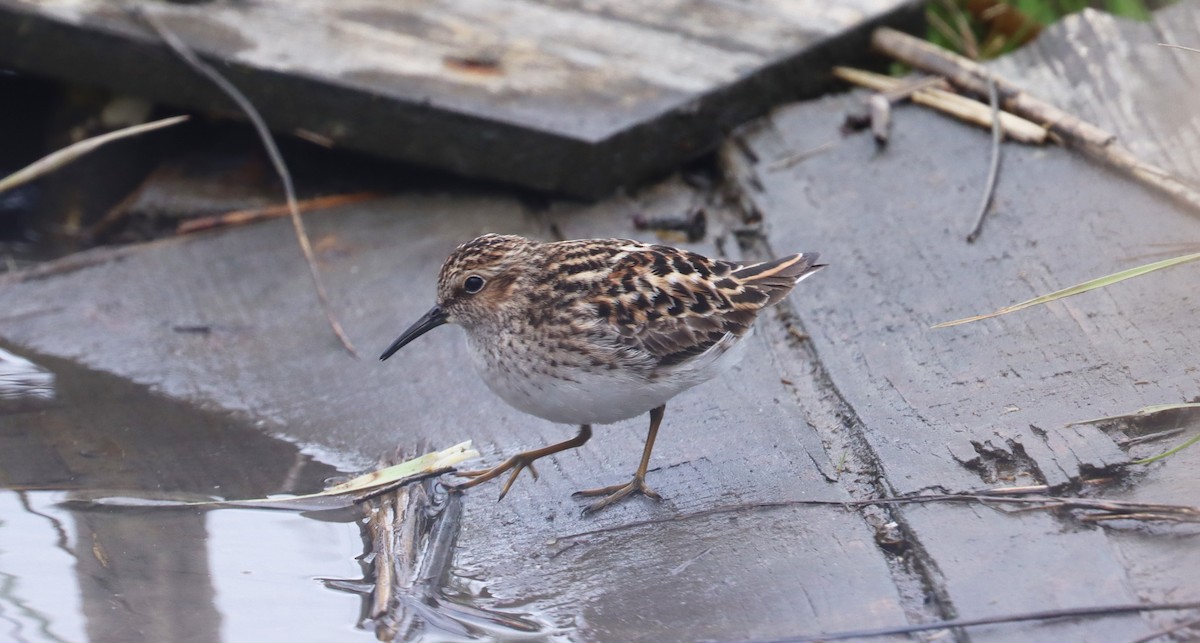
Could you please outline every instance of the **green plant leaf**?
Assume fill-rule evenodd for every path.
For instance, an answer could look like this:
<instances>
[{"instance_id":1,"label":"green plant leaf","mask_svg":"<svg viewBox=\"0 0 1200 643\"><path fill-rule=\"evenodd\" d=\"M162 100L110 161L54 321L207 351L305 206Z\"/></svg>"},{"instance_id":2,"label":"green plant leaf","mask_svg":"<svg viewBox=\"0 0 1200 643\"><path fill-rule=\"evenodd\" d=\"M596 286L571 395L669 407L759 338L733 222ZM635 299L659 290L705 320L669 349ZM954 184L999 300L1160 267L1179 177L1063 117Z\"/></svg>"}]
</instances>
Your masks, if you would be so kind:
<instances>
[{"instance_id":1,"label":"green plant leaf","mask_svg":"<svg viewBox=\"0 0 1200 643\"><path fill-rule=\"evenodd\" d=\"M936 324L932 328L944 328L995 317L1076 295L1160 270L1195 261L1200 260L1200 253L1194 253L1139 266L1111 274L1000 309L994 312Z\"/></svg>"}]
</instances>

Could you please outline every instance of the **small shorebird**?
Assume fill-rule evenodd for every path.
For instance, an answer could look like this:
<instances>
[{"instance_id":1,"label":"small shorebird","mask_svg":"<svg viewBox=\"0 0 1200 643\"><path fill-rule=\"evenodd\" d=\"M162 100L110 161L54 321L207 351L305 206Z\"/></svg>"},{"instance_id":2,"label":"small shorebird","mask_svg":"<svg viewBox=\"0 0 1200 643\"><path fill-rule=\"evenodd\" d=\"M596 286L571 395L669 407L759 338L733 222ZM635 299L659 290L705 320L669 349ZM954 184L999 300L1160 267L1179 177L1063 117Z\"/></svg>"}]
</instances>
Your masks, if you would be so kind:
<instances>
[{"instance_id":1,"label":"small shorebird","mask_svg":"<svg viewBox=\"0 0 1200 643\"><path fill-rule=\"evenodd\" d=\"M465 327L472 363L492 391L515 408L550 421L581 425L578 434L570 440L516 454L494 468L458 473L473 479L454 488L463 490L512 471L500 493L501 500L524 468L537 477L534 460L585 444L592 435L591 425L612 423L650 412L650 425L640 464L630 483L577 492L576 496L602 496L584 509L584 514L598 511L636 492L660 500L644 479L666 403L677 394L710 379L736 361L739 346L761 310L782 300L800 280L819 270L816 253L796 254L766 262L746 265L712 259L680 249L621 239L590 239L542 243L515 236L486 234L458 247L442 265L437 284L437 304L407 330L380 356L383 361L428 330L449 322Z\"/></svg>"}]
</instances>

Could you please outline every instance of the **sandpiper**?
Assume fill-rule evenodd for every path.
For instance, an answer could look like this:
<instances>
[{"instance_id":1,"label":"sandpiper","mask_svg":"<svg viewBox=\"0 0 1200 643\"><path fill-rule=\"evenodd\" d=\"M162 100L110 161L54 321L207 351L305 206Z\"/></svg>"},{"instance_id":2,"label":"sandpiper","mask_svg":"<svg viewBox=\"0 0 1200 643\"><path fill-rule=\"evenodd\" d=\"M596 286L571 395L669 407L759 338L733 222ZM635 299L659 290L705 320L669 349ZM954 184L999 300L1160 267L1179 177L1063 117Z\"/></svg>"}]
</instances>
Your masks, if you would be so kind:
<instances>
[{"instance_id":1,"label":"sandpiper","mask_svg":"<svg viewBox=\"0 0 1200 643\"><path fill-rule=\"evenodd\" d=\"M736 361L739 348L760 311L782 300L799 281L820 269L816 253L795 254L768 262L746 264L715 260L685 250L622 239L589 239L542 243L517 236L486 234L458 247L443 264L437 282L437 304L407 330L380 356L383 361L428 330L449 322L464 326L474 367L492 391L515 408L553 422L581 425L577 435L569 440L516 454L493 468L459 473L472 479L455 487L462 490L511 472L499 495L502 500L524 468L537 478L533 463L543 457L583 445L592 437L592 424L606 424L650 413L650 426L638 469L629 483L576 492L577 496L601 496L584 509L584 514L598 511L636 493L661 499L645 482L650 456L667 402L677 394L710 379Z\"/></svg>"}]
</instances>

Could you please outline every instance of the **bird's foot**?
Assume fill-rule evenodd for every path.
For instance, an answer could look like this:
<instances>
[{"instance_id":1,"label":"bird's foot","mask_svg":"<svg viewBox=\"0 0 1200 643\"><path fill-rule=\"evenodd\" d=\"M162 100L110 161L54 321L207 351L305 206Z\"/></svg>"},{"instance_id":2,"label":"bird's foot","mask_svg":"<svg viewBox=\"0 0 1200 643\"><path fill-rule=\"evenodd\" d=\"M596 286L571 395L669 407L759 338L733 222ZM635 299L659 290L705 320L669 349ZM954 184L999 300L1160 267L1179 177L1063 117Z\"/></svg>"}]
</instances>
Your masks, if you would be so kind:
<instances>
[{"instance_id":1,"label":"bird's foot","mask_svg":"<svg viewBox=\"0 0 1200 643\"><path fill-rule=\"evenodd\" d=\"M503 499L510 489L520 473L527 468L536 480L538 475L533 463L538 459L558 453L568 449L576 448L586 443L591 437L591 426L586 424L580 426L579 433L571 439L544 447L516 454L497 466L489 469L473 471L458 472L457 475L474 479L461 484L450 486L450 489L458 491L464 490L495 478L507 471L512 471L501 491L498 501Z\"/></svg>"},{"instance_id":2,"label":"bird's foot","mask_svg":"<svg viewBox=\"0 0 1200 643\"><path fill-rule=\"evenodd\" d=\"M511 457L502 463L489 469L465 471L457 471L456 475L473 479L466 482L447 486L454 491L462 491L493 479L510 470L512 472L505 483L497 500L502 500L508 492L519 475L523 470L528 469L535 480L539 479L538 474L532 463L542 455L535 452L522 452Z\"/></svg>"},{"instance_id":3,"label":"bird's foot","mask_svg":"<svg viewBox=\"0 0 1200 643\"><path fill-rule=\"evenodd\" d=\"M576 491L572 497L586 497L603 496L601 499L583 508L583 515L593 514L634 494L639 493L655 500L661 501L662 497L647 485L643 476L635 475L631 481L623 485L616 485L594 489Z\"/></svg>"}]
</instances>

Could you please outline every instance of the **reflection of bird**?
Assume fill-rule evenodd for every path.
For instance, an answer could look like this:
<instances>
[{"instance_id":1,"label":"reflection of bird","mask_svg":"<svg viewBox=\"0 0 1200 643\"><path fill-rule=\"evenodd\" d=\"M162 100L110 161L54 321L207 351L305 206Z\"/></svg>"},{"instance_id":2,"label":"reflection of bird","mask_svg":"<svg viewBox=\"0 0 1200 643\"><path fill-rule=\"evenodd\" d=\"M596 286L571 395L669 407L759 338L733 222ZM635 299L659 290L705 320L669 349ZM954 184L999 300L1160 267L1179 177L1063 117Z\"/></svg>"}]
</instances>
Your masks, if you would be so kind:
<instances>
[{"instance_id":1,"label":"reflection of bird","mask_svg":"<svg viewBox=\"0 0 1200 643\"><path fill-rule=\"evenodd\" d=\"M659 499L644 480L657 431L668 399L709 379L734 362L740 340L746 336L759 311L782 300L800 280L821 268L814 253L798 254L767 262L742 266L673 248L618 239L594 239L541 243L520 237L487 234L458 247L442 266L437 284L437 304L399 337L380 357L384 360L426 331L448 322L464 326L474 366L492 391L517 409L554 422L582 425L577 435L570 440L515 455L496 467L461 474L474 479L457 488L469 488L512 470L499 496L504 497L521 471L528 467L536 479L535 460L588 442L592 425L615 422L650 412L650 426L639 468L630 483L580 492L575 495L604 497L585 508L585 513L597 511L636 492Z\"/></svg>"}]
</instances>

